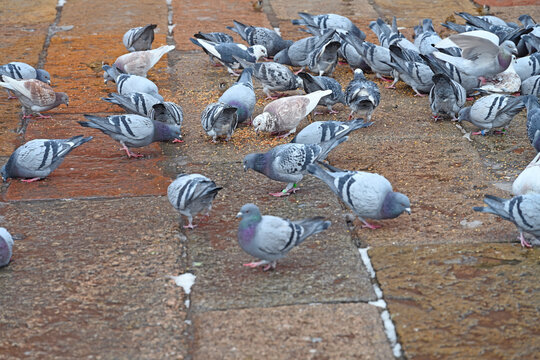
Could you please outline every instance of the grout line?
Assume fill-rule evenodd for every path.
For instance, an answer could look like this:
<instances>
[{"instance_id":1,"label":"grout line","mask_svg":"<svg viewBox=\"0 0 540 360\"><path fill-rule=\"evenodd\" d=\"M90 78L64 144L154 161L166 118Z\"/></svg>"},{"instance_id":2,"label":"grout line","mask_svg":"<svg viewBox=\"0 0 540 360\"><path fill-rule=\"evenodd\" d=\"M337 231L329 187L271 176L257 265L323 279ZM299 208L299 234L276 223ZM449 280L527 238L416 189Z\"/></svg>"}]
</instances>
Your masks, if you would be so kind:
<instances>
[{"instance_id":1,"label":"grout line","mask_svg":"<svg viewBox=\"0 0 540 360\"><path fill-rule=\"evenodd\" d=\"M49 25L44 43L38 59L38 64L37 62L36 68L43 68L45 64L48 53L48 48L49 48L52 37L58 32L57 27L60 21L63 8L67 0L58 0L56 7L56 15L53 23Z\"/></svg>"},{"instance_id":2,"label":"grout line","mask_svg":"<svg viewBox=\"0 0 540 360\"><path fill-rule=\"evenodd\" d=\"M402 347L397 338L395 326L392 320L385 301L383 298L383 293L377 281L375 271L372 266L368 251L370 247L358 248L363 263L369 273L374 291L378 300L367 302L371 305L381 308L382 310L380 314L384 327L385 333L390 343L394 356L399 359L403 358Z\"/></svg>"}]
</instances>

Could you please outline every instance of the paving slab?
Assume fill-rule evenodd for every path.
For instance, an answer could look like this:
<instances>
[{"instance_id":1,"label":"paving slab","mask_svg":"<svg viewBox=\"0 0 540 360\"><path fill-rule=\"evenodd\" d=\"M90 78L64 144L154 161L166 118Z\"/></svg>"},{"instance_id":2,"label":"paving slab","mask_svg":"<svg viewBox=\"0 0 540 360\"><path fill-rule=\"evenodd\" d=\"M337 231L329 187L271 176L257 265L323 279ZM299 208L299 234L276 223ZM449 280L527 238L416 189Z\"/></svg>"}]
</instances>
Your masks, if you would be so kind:
<instances>
[{"instance_id":1,"label":"paving slab","mask_svg":"<svg viewBox=\"0 0 540 360\"><path fill-rule=\"evenodd\" d=\"M194 359L246 359L255 358L276 359L393 359L392 352L381 328L379 312L375 306L360 303L358 304L320 304L243 309L237 310L205 312L194 316L195 332Z\"/></svg>"},{"instance_id":2,"label":"paving slab","mask_svg":"<svg viewBox=\"0 0 540 360\"><path fill-rule=\"evenodd\" d=\"M179 236L173 210L164 197L102 201L50 201L13 203L1 207L1 225L9 229L16 237L14 261L8 267L0 269L2 308L0 315L0 332L7 335L0 338L0 358L40 358L47 357L70 358L94 357L99 358L149 358L186 356L184 291L166 276L185 272L184 245Z\"/></svg>"},{"instance_id":3,"label":"paving slab","mask_svg":"<svg viewBox=\"0 0 540 360\"><path fill-rule=\"evenodd\" d=\"M532 250L524 249L518 244L445 244L436 246L382 246L370 248L369 253L391 315L406 357L412 359L535 359L540 349L538 322L540 305L538 284L540 252L536 249Z\"/></svg>"}]
</instances>

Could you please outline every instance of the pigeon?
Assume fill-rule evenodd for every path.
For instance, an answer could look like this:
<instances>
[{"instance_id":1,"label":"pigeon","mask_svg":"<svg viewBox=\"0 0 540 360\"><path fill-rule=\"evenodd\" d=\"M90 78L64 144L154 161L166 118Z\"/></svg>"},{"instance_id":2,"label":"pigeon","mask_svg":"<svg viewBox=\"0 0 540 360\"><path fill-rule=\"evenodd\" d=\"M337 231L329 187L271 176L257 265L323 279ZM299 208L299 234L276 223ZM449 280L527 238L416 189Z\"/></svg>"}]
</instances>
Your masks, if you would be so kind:
<instances>
[{"instance_id":1,"label":"pigeon","mask_svg":"<svg viewBox=\"0 0 540 360\"><path fill-rule=\"evenodd\" d=\"M18 99L22 105L23 111L23 119L31 117L31 113L36 113L41 118L50 118L50 116L45 116L39 113L41 112L50 110L62 104L69 105L69 98L67 94L63 92L55 92L53 88L46 83L36 79L22 80L16 80L8 76L0 76L0 86L12 91Z\"/></svg>"},{"instance_id":2,"label":"pigeon","mask_svg":"<svg viewBox=\"0 0 540 360\"><path fill-rule=\"evenodd\" d=\"M314 164L307 165L307 171L327 184L332 191L351 209L364 224L367 228L374 229L381 226L372 225L364 219L367 218L379 220L396 218L403 212L411 213L410 202L407 196L401 193L393 191L391 183L385 178L379 174L356 171L345 171L334 168L335 172L329 172Z\"/></svg>"},{"instance_id":3,"label":"pigeon","mask_svg":"<svg viewBox=\"0 0 540 360\"><path fill-rule=\"evenodd\" d=\"M532 54L528 56L519 58L515 60L513 65L515 70L521 78L522 82L533 76L540 75L540 51Z\"/></svg>"},{"instance_id":4,"label":"pigeon","mask_svg":"<svg viewBox=\"0 0 540 360\"><path fill-rule=\"evenodd\" d=\"M116 78L117 92L122 95L126 95L137 92L148 94L159 100L160 102L164 101L163 97L159 93L157 85L147 78L135 75L121 74Z\"/></svg>"},{"instance_id":5,"label":"pigeon","mask_svg":"<svg viewBox=\"0 0 540 360\"><path fill-rule=\"evenodd\" d=\"M540 194L540 151L527 167L523 171L514 181L512 187L512 192L515 196L522 195L529 193L536 193Z\"/></svg>"},{"instance_id":6,"label":"pigeon","mask_svg":"<svg viewBox=\"0 0 540 360\"><path fill-rule=\"evenodd\" d=\"M160 103L160 100L151 95L144 93L134 92L124 95L116 93L110 93L109 97L105 97L101 98L101 99L110 103L115 104L123 108L127 113L136 114L143 116L148 117L153 105Z\"/></svg>"},{"instance_id":7,"label":"pigeon","mask_svg":"<svg viewBox=\"0 0 540 360\"><path fill-rule=\"evenodd\" d=\"M257 45L261 45L266 48L268 57L272 57L280 51L290 46L294 42L291 40L283 40L281 36L276 31L262 27L250 26L244 24L233 19L234 27L227 26L227 28L239 34L250 46Z\"/></svg>"},{"instance_id":8,"label":"pigeon","mask_svg":"<svg viewBox=\"0 0 540 360\"><path fill-rule=\"evenodd\" d=\"M362 31L348 18L337 14L329 14L313 15L303 12L299 12L298 15L302 18L292 20L292 24L295 25L305 26L310 33L314 35L321 35L330 29L340 29L345 30L357 37L363 40L366 38L366 34Z\"/></svg>"},{"instance_id":9,"label":"pigeon","mask_svg":"<svg viewBox=\"0 0 540 360\"><path fill-rule=\"evenodd\" d=\"M540 97L540 75L530 77L521 83L521 95L535 95L536 97Z\"/></svg>"},{"instance_id":10,"label":"pigeon","mask_svg":"<svg viewBox=\"0 0 540 360\"><path fill-rule=\"evenodd\" d=\"M439 115L447 115L451 116L453 121L458 120L456 115L464 105L466 101L466 90L457 82L453 80L446 74L434 74L432 80L434 84L429 94L430 107L433 114L433 119L438 120Z\"/></svg>"},{"instance_id":11,"label":"pigeon","mask_svg":"<svg viewBox=\"0 0 540 360\"><path fill-rule=\"evenodd\" d=\"M196 34L194 34L194 38L201 39L215 43L234 43L234 39L229 35L222 32L213 32L207 33L199 32ZM204 47L203 50L210 58L211 63L215 66L221 66L221 63L215 61L215 57L207 50Z\"/></svg>"},{"instance_id":12,"label":"pigeon","mask_svg":"<svg viewBox=\"0 0 540 360\"><path fill-rule=\"evenodd\" d=\"M278 91L296 90L297 88L302 86L302 80L296 75L286 66L276 62L265 62L252 64L241 62L245 69L249 67L253 69L253 76L260 81L263 87L263 92L267 95L267 99L275 100L284 94L274 94Z\"/></svg>"},{"instance_id":13,"label":"pigeon","mask_svg":"<svg viewBox=\"0 0 540 360\"><path fill-rule=\"evenodd\" d=\"M422 20L421 24L415 28L415 39L414 44L418 49L421 54L426 55L430 54L437 50L431 45L437 43L442 40L436 32L435 32L432 21L432 20L427 18Z\"/></svg>"},{"instance_id":14,"label":"pigeon","mask_svg":"<svg viewBox=\"0 0 540 360\"><path fill-rule=\"evenodd\" d=\"M527 49L527 54L523 56L529 55L533 55L532 54L537 52L540 51L540 25L536 25L533 31L533 32L530 33L522 36L520 41L522 41Z\"/></svg>"},{"instance_id":15,"label":"pigeon","mask_svg":"<svg viewBox=\"0 0 540 360\"><path fill-rule=\"evenodd\" d=\"M275 100L266 105L262 113L255 118L252 123L256 132L261 131L279 133L286 132L280 137L285 137L295 132L298 125L311 111L315 109L321 98L332 93L332 90L320 90L315 92L304 95L297 95Z\"/></svg>"},{"instance_id":16,"label":"pigeon","mask_svg":"<svg viewBox=\"0 0 540 360\"><path fill-rule=\"evenodd\" d=\"M345 96L339 82L331 77L321 76L313 76L308 73L299 73L298 76L302 79L302 83L304 90L307 94L322 90L332 90L331 94L325 96L320 99L318 105L326 106L330 114L331 113L338 113L332 109L332 106L338 103L345 104Z\"/></svg>"},{"instance_id":17,"label":"pigeon","mask_svg":"<svg viewBox=\"0 0 540 360\"><path fill-rule=\"evenodd\" d=\"M254 204L244 204L236 216L241 219L238 230L238 241L241 248L250 255L260 259L260 261L243 264L244 266L253 268L264 265L263 271L276 268L276 261L284 257L294 247L299 245L310 236L321 232L330 227L331 222L326 220L322 217L314 217L301 220L293 221L275 216L267 215L261 215L259 208Z\"/></svg>"},{"instance_id":18,"label":"pigeon","mask_svg":"<svg viewBox=\"0 0 540 360\"><path fill-rule=\"evenodd\" d=\"M421 55L420 56L429 67L430 67L434 74L445 74L453 80L460 84L465 90L468 95L471 94L476 93L478 88L481 86L481 81L475 76L468 75L462 72L456 68L453 64L447 63L443 61L438 59L431 55L427 56Z\"/></svg>"},{"instance_id":19,"label":"pigeon","mask_svg":"<svg viewBox=\"0 0 540 360\"><path fill-rule=\"evenodd\" d=\"M339 38L341 45L338 51L338 56L342 57L347 63L353 71L358 68L361 68L364 72L371 71L371 69L363 57L359 54L355 48L340 37Z\"/></svg>"},{"instance_id":20,"label":"pigeon","mask_svg":"<svg viewBox=\"0 0 540 360\"><path fill-rule=\"evenodd\" d=\"M124 34L123 39L123 43L127 50L131 52L139 51L143 51L150 50L154 39L154 29L158 26L154 24L150 24L143 27L138 27L130 29Z\"/></svg>"},{"instance_id":21,"label":"pigeon","mask_svg":"<svg viewBox=\"0 0 540 360\"><path fill-rule=\"evenodd\" d=\"M527 124L526 122L527 133L529 140L537 152L540 152L540 105L538 99L535 95L527 95L521 97L527 109Z\"/></svg>"},{"instance_id":22,"label":"pigeon","mask_svg":"<svg viewBox=\"0 0 540 360\"><path fill-rule=\"evenodd\" d=\"M347 135L352 131L367 127L372 125L372 122L365 123L363 119L357 119L346 122L336 121L317 121L310 124L301 130L291 141L291 143L308 144L319 144L334 139L338 139Z\"/></svg>"},{"instance_id":23,"label":"pigeon","mask_svg":"<svg viewBox=\"0 0 540 360\"><path fill-rule=\"evenodd\" d=\"M12 255L12 251L14 243L11 234L4 227L0 227L0 268L8 265L11 259Z\"/></svg>"},{"instance_id":24,"label":"pigeon","mask_svg":"<svg viewBox=\"0 0 540 360\"><path fill-rule=\"evenodd\" d=\"M496 75L494 79L490 80L486 80L484 84L477 89L480 93L495 94L511 94L515 93L519 91L521 87L521 80L514 67L513 63L512 61L506 70ZM513 58L516 57L512 54Z\"/></svg>"},{"instance_id":25,"label":"pigeon","mask_svg":"<svg viewBox=\"0 0 540 360\"><path fill-rule=\"evenodd\" d=\"M337 50L342 43L334 40L335 30L330 30L319 36L314 36L301 39L295 42L287 48L277 53L274 57L274 61L281 64L304 68L309 67L311 71L319 73L320 71L328 73L332 73L337 63Z\"/></svg>"},{"instance_id":26,"label":"pigeon","mask_svg":"<svg viewBox=\"0 0 540 360\"><path fill-rule=\"evenodd\" d=\"M492 94L478 99L472 106L461 109L458 115L458 121L468 121L482 129L480 132L472 132L473 135L485 134L485 130L491 131L493 128L506 127L510 122L525 106L520 98L512 97L514 96Z\"/></svg>"},{"instance_id":27,"label":"pigeon","mask_svg":"<svg viewBox=\"0 0 540 360\"><path fill-rule=\"evenodd\" d=\"M463 50L462 57L456 57L450 56L441 52L433 52L434 56L442 60L450 63L454 65L461 71L469 75L485 78L489 78L506 70L512 61L512 54L517 55L517 50L515 45L510 39L503 42L499 46L499 39L495 34L480 30L457 34L451 36L448 38Z\"/></svg>"},{"instance_id":28,"label":"pigeon","mask_svg":"<svg viewBox=\"0 0 540 360\"><path fill-rule=\"evenodd\" d=\"M245 156L243 161L244 171L251 169L264 175L273 180L287 182L286 188L277 193L270 193L270 195L278 197L289 195L297 191L296 184L302 180L303 176L306 172L308 165L325 159L329 152L338 145L347 140L348 136L337 138L333 138L320 144L301 144L291 143L279 145L264 153L252 153Z\"/></svg>"},{"instance_id":29,"label":"pigeon","mask_svg":"<svg viewBox=\"0 0 540 360\"><path fill-rule=\"evenodd\" d=\"M396 72L394 76L394 82L387 88L394 88L395 83L400 79L401 79L415 91L415 96L423 96L430 91L433 86L432 78L434 74L430 67L423 61L418 52L411 51L392 44L389 48L392 61L389 64Z\"/></svg>"},{"instance_id":30,"label":"pigeon","mask_svg":"<svg viewBox=\"0 0 540 360\"><path fill-rule=\"evenodd\" d=\"M528 233L532 235L536 238L540 238L540 193L528 193L528 194L516 196L510 199L505 199L490 195L485 195L484 202L488 207L473 207L474 211L494 214L504 219L512 222L520 230L520 242L523 247L532 247L525 239L523 233Z\"/></svg>"},{"instance_id":31,"label":"pigeon","mask_svg":"<svg viewBox=\"0 0 540 360\"><path fill-rule=\"evenodd\" d=\"M182 227L192 229L198 225L192 225L193 217L205 210L205 216L208 216L212 206L212 203L221 187L217 187L215 182L204 176L199 174L179 174L175 180L168 186L167 194L171 205L183 215L188 218L188 224Z\"/></svg>"},{"instance_id":32,"label":"pigeon","mask_svg":"<svg viewBox=\"0 0 540 360\"><path fill-rule=\"evenodd\" d=\"M377 85L372 81L366 79L361 69L356 69L354 72L354 77L347 86L345 92L346 105L351 108L351 112L349 116L349 120L356 114L366 117L368 121L371 121L372 113L379 104L380 100L380 93Z\"/></svg>"},{"instance_id":33,"label":"pigeon","mask_svg":"<svg viewBox=\"0 0 540 360\"><path fill-rule=\"evenodd\" d=\"M235 83L224 92L217 101L228 105L237 109L237 119L238 123L243 123L247 121L251 121L256 102L256 98L253 86L252 77L254 69L252 68L245 68L242 72L236 83ZM266 64L264 63L258 63L255 65L262 64Z\"/></svg>"},{"instance_id":34,"label":"pigeon","mask_svg":"<svg viewBox=\"0 0 540 360\"><path fill-rule=\"evenodd\" d=\"M216 43L204 40L205 39L198 39L190 38L191 42L200 47L206 50L216 58L221 63L227 67L229 74L238 75L234 70L240 68L240 63L233 57L241 58L248 62L255 63L260 58L268 55L265 47L261 45L254 45L249 48L241 44L233 43Z\"/></svg>"},{"instance_id":35,"label":"pigeon","mask_svg":"<svg viewBox=\"0 0 540 360\"><path fill-rule=\"evenodd\" d=\"M184 116L182 107L172 102L161 102L153 105L149 112L148 117L153 120L161 122L172 125L182 126ZM176 139L172 142L177 142Z\"/></svg>"},{"instance_id":36,"label":"pigeon","mask_svg":"<svg viewBox=\"0 0 540 360\"><path fill-rule=\"evenodd\" d=\"M389 49L363 40L347 33L338 32L338 35L346 42L352 46L365 61L378 78L384 81L392 81L383 76L392 76L393 69L389 64L391 61L390 53Z\"/></svg>"},{"instance_id":37,"label":"pigeon","mask_svg":"<svg viewBox=\"0 0 540 360\"><path fill-rule=\"evenodd\" d=\"M10 77L16 80L23 80L36 79L46 83L50 85L50 74L46 70L42 69L36 69L30 65L22 62L12 62L0 66L0 75ZM10 99L16 97L12 97L9 90L7 90Z\"/></svg>"},{"instance_id":38,"label":"pigeon","mask_svg":"<svg viewBox=\"0 0 540 360\"><path fill-rule=\"evenodd\" d=\"M388 40L388 47L392 45L398 46L400 48L404 50L408 50L416 52L419 52L419 49L411 42L402 35L398 30L396 17L394 15L391 27L386 24L383 19L379 18L377 20L377 24L382 32L384 32Z\"/></svg>"},{"instance_id":39,"label":"pigeon","mask_svg":"<svg viewBox=\"0 0 540 360\"><path fill-rule=\"evenodd\" d=\"M21 178L23 182L34 182L45 178L61 164L67 154L77 147L93 139L92 136L84 138L82 134L68 139L34 139L17 148L11 155L6 164L2 167L1 171L3 182L10 178Z\"/></svg>"},{"instance_id":40,"label":"pigeon","mask_svg":"<svg viewBox=\"0 0 540 360\"><path fill-rule=\"evenodd\" d=\"M80 126L98 129L120 143L125 151L128 157L141 157L144 155L132 153L127 147L143 147L158 141L168 141L180 137L180 127L176 125L170 125L135 114L121 115L116 115L105 117L85 114L84 117L90 121L79 121Z\"/></svg>"},{"instance_id":41,"label":"pigeon","mask_svg":"<svg viewBox=\"0 0 540 360\"><path fill-rule=\"evenodd\" d=\"M115 68L122 72L122 73L146 77L149 70L160 60L162 56L176 48L172 45L165 45L158 48L151 50L130 52L117 58L114 64ZM105 70L104 77L107 80L115 80Z\"/></svg>"},{"instance_id":42,"label":"pigeon","mask_svg":"<svg viewBox=\"0 0 540 360\"><path fill-rule=\"evenodd\" d=\"M208 105L202 113L201 116L201 125L206 133L213 138L212 141L215 142L217 137L222 135L226 135L226 141L229 141L235 130L238 124L237 108L233 106L221 102L217 102Z\"/></svg>"}]
</instances>

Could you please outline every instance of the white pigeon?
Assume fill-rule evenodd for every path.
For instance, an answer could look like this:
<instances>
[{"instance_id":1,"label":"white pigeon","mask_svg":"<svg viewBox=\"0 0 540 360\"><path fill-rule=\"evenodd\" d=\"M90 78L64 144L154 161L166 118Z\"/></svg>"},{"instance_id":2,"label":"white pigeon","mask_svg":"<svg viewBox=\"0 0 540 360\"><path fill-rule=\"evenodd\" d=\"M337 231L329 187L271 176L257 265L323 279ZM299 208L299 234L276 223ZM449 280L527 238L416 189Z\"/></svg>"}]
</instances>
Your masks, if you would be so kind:
<instances>
[{"instance_id":1,"label":"white pigeon","mask_svg":"<svg viewBox=\"0 0 540 360\"><path fill-rule=\"evenodd\" d=\"M519 195L523 195L531 192L540 194L540 154L539 152L531 162L515 180L512 187L512 192L515 196Z\"/></svg>"}]
</instances>

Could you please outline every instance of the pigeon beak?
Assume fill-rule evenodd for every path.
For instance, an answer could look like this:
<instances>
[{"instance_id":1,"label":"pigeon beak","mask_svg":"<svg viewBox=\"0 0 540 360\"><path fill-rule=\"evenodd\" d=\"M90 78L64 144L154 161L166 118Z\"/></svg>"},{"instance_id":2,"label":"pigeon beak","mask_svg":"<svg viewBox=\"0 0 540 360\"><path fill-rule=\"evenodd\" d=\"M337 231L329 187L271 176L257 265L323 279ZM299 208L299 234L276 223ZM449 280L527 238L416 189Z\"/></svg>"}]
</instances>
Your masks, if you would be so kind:
<instances>
[{"instance_id":1,"label":"pigeon beak","mask_svg":"<svg viewBox=\"0 0 540 360\"><path fill-rule=\"evenodd\" d=\"M409 208L405 208L405 210L410 216L411 214L411 209Z\"/></svg>"},{"instance_id":2,"label":"pigeon beak","mask_svg":"<svg viewBox=\"0 0 540 360\"><path fill-rule=\"evenodd\" d=\"M247 172L247 167L245 165L243 166L244 172Z\"/></svg>"},{"instance_id":3,"label":"pigeon beak","mask_svg":"<svg viewBox=\"0 0 540 360\"><path fill-rule=\"evenodd\" d=\"M238 212L236 216L236 218L241 218L243 214L241 213L243 212Z\"/></svg>"}]
</instances>

